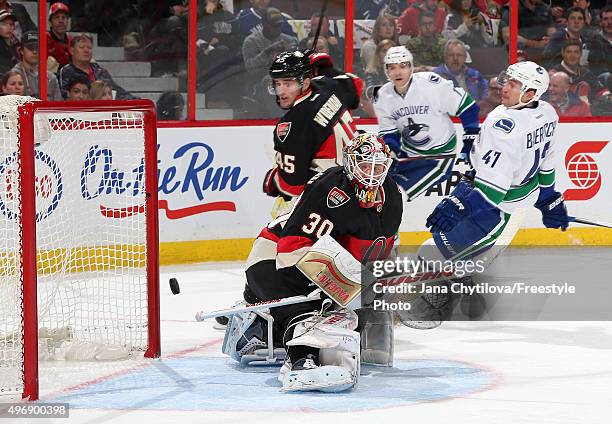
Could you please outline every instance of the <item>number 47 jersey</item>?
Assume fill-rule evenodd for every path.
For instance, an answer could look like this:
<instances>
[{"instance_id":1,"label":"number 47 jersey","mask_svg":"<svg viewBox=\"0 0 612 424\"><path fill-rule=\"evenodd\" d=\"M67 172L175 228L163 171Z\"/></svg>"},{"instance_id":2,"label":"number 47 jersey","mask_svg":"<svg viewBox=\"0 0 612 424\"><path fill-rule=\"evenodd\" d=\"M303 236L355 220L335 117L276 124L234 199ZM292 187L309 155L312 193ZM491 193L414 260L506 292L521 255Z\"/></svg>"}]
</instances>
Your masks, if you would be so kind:
<instances>
[{"instance_id":1,"label":"number 47 jersey","mask_svg":"<svg viewBox=\"0 0 612 424\"><path fill-rule=\"evenodd\" d=\"M533 107L526 107L519 109L510 109L500 105L489 114L481 127L479 139L470 152L470 160L476 172L474 183L490 202L495 204L503 211L509 213L518 208L532 207L537 199L540 187L551 187L554 183L554 147L555 131L559 118L552 106L544 101L540 101Z\"/></svg>"},{"instance_id":2,"label":"number 47 jersey","mask_svg":"<svg viewBox=\"0 0 612 424\"><path fill-rule=\"evenodd\" d=\"M297 98L293 106L281 119L274 130L275 161L279 171L277 185L282 194L293 197L300 195L310 178L320 172L342 163L342 149L355 135L356 127L348 110L358 107L363 83L361 79L351 74L343 74L335 77L316 77L311 80L311 89L301 97Z\"/></svg>"}]
</instances>

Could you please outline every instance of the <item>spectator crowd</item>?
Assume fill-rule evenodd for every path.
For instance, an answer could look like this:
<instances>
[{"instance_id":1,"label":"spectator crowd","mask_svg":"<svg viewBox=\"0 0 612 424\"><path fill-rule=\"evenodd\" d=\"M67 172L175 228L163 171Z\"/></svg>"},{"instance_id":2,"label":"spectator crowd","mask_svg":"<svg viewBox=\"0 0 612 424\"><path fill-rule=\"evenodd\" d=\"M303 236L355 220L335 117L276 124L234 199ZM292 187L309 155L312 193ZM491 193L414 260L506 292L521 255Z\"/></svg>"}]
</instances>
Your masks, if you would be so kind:
<instances>
[{"instance_id":1,"label":"spectator crowd","mask_svg":"<svg viewBox=\"0 0 612 424\"><path fill-rule=\"evenodd\" d=\"M356 37L354 46L345 45L343 9L331 8L321 20L319 15L322 2L294 2L286 0L202 0L197 2L196 51L196 88L204 96L207 108L232 109L234 118L275 118L283 113L268 92L269 81L268 68L273 58L282 51L307 48L328 53L339 67L343 67L347 49L353 48L353 72L365 78L367 95L386 82L383 59L389 47L404 45L413 53L415 71L433 71L469 92L480 104L483 117L500 102L500 89L495 76L508 65L510 33L509 0L354 0L355 24L363 28L367 36ZM116 82L107 68L94 60L96 46L124 48L126 60L151 62L151 77L178 79L179 91L186 92L189 27L189 2L185 0L50 0L48 14L46 82L49 100L128 99L136 97ZM612 37L612 0L519 0L518 59L538 62L549 70L551 77L550 89L545 98L564 116L612 115L611 85ZM39 34L36 22L24 7L25 1L0 0L0 73L2 77L2 94L39 95ZM159 97L160 119L183 119L185 106L184 96L177 92L167 92ZM372 109L364 106L357 114L369 116Z\"/></svg>"}]
</instances>

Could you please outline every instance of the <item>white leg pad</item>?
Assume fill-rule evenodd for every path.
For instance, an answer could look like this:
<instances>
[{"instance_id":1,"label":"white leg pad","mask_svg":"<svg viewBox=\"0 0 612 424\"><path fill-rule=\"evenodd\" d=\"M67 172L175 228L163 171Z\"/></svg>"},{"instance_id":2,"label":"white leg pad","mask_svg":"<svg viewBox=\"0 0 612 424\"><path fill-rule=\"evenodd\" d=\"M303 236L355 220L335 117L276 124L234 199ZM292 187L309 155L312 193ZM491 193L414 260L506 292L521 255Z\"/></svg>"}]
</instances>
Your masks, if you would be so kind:
<instances>
[{"instance_id":1,"label":"white leg pad","mask_svg":"<svg viewBox=\"0 0 612 424\"><path fill-rule=\"evenodd\" d=\"M296 371L290 371L283 377L283 386L281 391L285 392L308 391L339 392L352 388L356 383L355 375L346 368L341 366L327 365L311 369Z\"/></svg>"},{"instance_id":2,"label":"white leg pad","mask_svg":"<svg viewBox=\"0 0 612 424\"><path fill-rule=\"evenodd\" d=\"M289 364L281 369L281 374L279 378L283 384L282 391L306 391L317 390L327 392L337 392L349 389L357 384L360 371L360 335L355 329L357 325L357 315L352 311L344 310L324 317L318 316L311 317L297 324L294 330L294 338L288 342L286 346L308 346L320 349L319 358L320 366L316 368L292 371Z\"/></svg>"}]
</instances>

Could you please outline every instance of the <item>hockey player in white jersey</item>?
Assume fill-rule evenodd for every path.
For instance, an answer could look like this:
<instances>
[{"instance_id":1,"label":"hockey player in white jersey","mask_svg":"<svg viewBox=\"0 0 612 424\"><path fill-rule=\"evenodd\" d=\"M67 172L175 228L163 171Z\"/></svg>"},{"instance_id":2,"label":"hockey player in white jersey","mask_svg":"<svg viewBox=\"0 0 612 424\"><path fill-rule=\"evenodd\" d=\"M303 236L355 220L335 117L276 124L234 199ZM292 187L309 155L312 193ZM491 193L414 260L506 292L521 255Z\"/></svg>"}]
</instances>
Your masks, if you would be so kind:
<instances>
[{"instance_id":1,"label":"hockey player in white jersey","mask_svg":"<svg viewBox=\"0 0 612 424\"><path fill-rule=\"evenodd\" d=\"M453 83L432 72L413 73L413 55L403 46L389 48L384 59L385 71L389 81L378 90L374 97L374 107L379 126L379 134L396 155L390 174L406 193L408 202L420 195L430 187L449 178L454 164L457 138L450 116L460 117L464 130L462 154L467 155L479 131L479 108L471 96L461 88L453 86Z\"/></svg>"},{"instance_id":2,"label":"hockey player in white jersey","mask_svg":"<svg viewBox=\"0 0 612 424\"><path fill-rule=\"evenodd\" d=\"M473 179L463 179L451 194L438 205L427 219L426 225L432 230L433 241L429 241L422 247L434 245L445 259L460 260L472 258L491 248L505 228L514 210L534 206L541 211L544 226L566 230L569 221L562 195L554 189L555 177L553 157L555 150L555 131L559 117L551 105L539 99L548 90L549 76L544 68L533 62L521 62L509 66L499 77L499 83L503 86L502 103L490 113L482 125L479 137L470 153L470 160L475 172Z\"/></svg>"}]
</instances>

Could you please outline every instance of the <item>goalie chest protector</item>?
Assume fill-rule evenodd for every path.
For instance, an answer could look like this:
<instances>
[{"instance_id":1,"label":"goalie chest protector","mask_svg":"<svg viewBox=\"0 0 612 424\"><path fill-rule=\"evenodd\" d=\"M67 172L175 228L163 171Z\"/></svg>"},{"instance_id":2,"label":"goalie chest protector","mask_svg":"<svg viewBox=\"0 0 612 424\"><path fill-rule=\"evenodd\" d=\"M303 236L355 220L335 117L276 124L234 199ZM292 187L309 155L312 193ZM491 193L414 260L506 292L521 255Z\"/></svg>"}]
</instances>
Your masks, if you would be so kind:
<instances>
[{"instance_id":1,"label":"goalie chest protector","mask_svg":"<svg viewBox=\"0 0 612 424\"><path fill-rule=\"evenodd\" d=\"M390 252L401 221L403 202L396 184L388 175L380 192L382 202L370 208L363 208L359 206L352 183L347 178L342 167L333 167L314 177L310 180L295 209L280 234L285 250L288 244L295 244L295 251L307 244L312 244L324 235L329 234L335 239L357 259L361 262L365 256L370 260L385 258Z\"/></svg>"}]
</instances>

